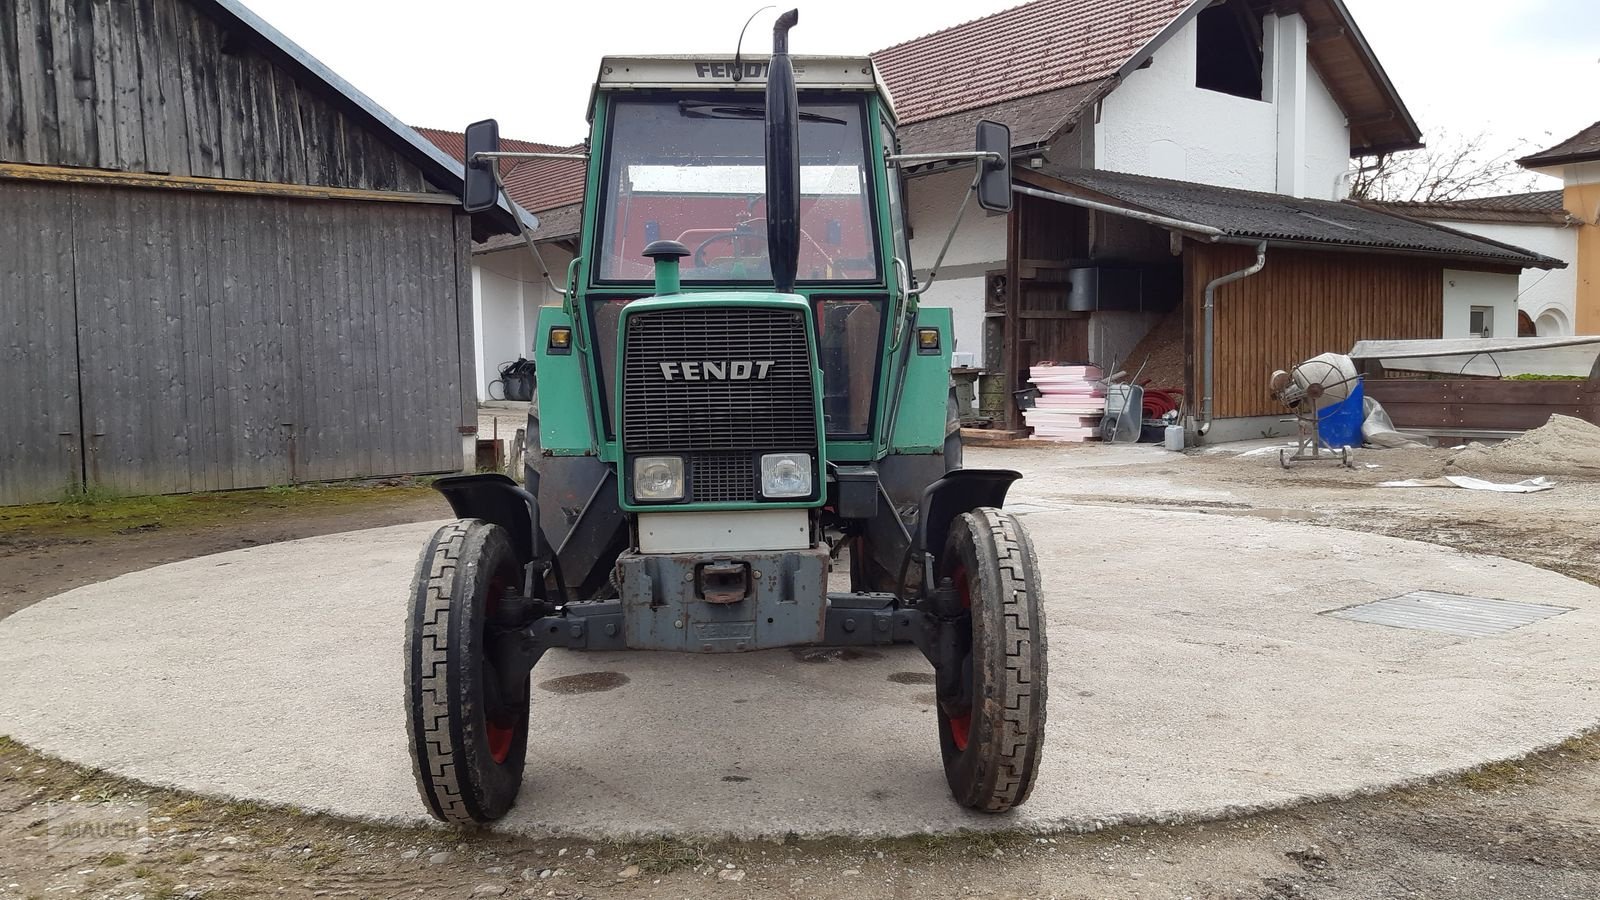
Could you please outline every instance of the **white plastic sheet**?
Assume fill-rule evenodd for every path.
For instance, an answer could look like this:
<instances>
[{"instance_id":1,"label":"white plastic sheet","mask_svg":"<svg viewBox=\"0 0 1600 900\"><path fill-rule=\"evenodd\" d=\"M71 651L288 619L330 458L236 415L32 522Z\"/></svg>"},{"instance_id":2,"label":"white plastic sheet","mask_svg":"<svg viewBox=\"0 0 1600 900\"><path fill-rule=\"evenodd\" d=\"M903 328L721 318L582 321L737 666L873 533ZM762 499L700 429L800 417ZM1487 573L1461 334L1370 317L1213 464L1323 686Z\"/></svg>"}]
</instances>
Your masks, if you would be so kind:
<instances>
[{"instance_id":1,"label":"white plastic sheet","mask_svg":"<svg viewBox=\"0 0 1600 900\"><path fill-rule=\"evenodd\" d=\"M1370 397L1365 397L1363 403L1364 419L1362 427L1363 436L1367 444L1384 449L1419 448L1427 446L1397 431L1391 419L1378 401Z\"/></svg>"},{"instance_id":2,"label":"white plastic sheet","mask_svg":"<svg viewBox=\"0 0 1600 900\"><path fill-rule=\"evenodd\" d=\"M1406 488L1429 487L1453 487L1471 490L1510 493L1533 493L1552 489L1556 485L1549 477L1541 476L1515 483L1498 483L1468 476L1454 475L1446 475L1438 478L1428 479L1412 479L1379 483L1378 487Z\"/></svg>"}]
</instances>

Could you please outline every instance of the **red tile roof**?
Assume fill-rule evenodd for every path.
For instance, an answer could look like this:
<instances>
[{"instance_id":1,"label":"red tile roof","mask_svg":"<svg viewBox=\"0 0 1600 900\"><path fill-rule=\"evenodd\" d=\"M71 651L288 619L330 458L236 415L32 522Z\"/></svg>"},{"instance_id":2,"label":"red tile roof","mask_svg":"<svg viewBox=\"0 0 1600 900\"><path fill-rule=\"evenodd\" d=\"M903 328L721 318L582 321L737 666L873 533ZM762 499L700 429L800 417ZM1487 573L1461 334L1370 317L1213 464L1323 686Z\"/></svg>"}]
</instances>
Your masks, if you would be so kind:
<instances>
[{"instance_id":1,"label":"red tile roof","mask_svg":"<svg viewBox=\"0 0 1600 900\"><path fill-rule=\"evenodd\" d=\"M1562 190L1553 190L1440 202L1370 202L1363 205L1419 219L1473 222L1498 222L1555 225L1567 225L1570 219L1564 207Z\"/></svg>"},{"instance_id":2,"label":"red tile roof","mask_svg":"<svg viewBox=\"0 0 1600 900\"><path fill-rule=\"evenodd\" d=\"M534 159L530 160L501 160L501 173L507 192L518 205L533 213L582 202L585 177L585 163L575 160ZM458 161L464 161L464 136L461 132L415 127L417 131ZM581 152L582 145L565 147L535 142L502 138L502 150L517 152Z\"/></svg>"},{"instance_id":3,"label":"red tile roof","mask_svg":"<svg viewBox=\"0 0 1600 900\"><path fill-rule=\"evenodd\" d=\"M899 121L905 125L1017 98L1109 78L1195 0L1038 0L879 51L872 57L894 97Z\"/></svg>"}]
</instances>

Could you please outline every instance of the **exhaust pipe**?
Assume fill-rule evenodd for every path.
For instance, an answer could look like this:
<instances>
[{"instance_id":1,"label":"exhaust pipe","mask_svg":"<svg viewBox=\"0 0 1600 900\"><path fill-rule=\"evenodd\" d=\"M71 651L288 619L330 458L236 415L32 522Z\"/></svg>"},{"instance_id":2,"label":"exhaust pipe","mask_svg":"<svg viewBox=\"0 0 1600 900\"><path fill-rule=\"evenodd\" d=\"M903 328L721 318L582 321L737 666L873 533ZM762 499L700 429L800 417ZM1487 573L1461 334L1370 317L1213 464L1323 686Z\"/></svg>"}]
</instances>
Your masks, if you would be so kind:
<instances>
[{"instance_id":1,"label":"exhaust pipe","mask_svg":"<svg viewBox=\"0 0 1600 900\"><path fill-rule=\"evenodd\" d=\"M798 146L799 121L797 91L792 63L788 54L788 32L798 21L798 9L783 13L775 23L772 54L766 89L765 127L766 131L766 197L769 258L777 292L792 293L796 282L800 236L799 207L800 164Z\"/></svg>"}]
</instances>

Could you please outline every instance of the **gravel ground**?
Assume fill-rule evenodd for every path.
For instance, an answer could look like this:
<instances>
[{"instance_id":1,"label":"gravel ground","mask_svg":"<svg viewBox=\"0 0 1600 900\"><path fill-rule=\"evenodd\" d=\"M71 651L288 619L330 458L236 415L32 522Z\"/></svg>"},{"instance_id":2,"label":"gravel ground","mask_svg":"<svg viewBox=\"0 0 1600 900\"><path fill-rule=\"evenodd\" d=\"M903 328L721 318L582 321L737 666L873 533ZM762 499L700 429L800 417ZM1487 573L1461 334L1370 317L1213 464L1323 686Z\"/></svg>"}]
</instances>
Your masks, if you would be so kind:
<instances>
[{"instance_id":1,"label":"gravel ground","mask_svg":"<svg viewBox=\"0 0 1600 900\"><path fill-rule=\"evenodd\" d=\"M0 740L0 897L73 895L107 897L860 897L1262 898L1266 900L1405 898L1508 900L1600 898L1600 741L1590 736L1515 764L1497 765L1430 787L1199 826L1110 830L1086 836L995 837L859 842L578 844L426 829L388 829L153 790L62 764ZM1283 471L1270 456L1167 455L1135 448L1027 446L969 451L972 465L1016 465L1072 502L1181 508L1326 525L1334 542L1341 528L1382 533L1518 559L1600 585L1600 483L1566 482L1543 494L1505 495L1451 489L1378 489L1377 481L1439 475L1448 452L1363 451L1355 471L1313 466ZM157 563L255 542L438 517L437 501L410 497L369 509L241 515L229 523L104 535L0 534L0 616L69 587Z\"/></svg>"}]
</instances>

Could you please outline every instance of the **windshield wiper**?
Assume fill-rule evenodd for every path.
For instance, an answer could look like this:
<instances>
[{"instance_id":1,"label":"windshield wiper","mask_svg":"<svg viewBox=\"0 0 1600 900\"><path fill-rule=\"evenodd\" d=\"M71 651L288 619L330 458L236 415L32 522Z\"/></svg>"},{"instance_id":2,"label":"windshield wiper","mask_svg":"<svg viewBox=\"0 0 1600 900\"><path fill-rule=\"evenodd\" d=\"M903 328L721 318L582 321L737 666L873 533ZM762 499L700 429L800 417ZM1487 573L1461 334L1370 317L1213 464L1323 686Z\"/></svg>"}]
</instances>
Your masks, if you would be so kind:
<instances>
[{"instance_id":1,"label":"windshield wiper","mask_svg":"<svg viewBox=\"0 0 1600 900\"><path fill-rule=\"evenodd\" d=\"M681 114L687 117L731 119L764 119L765 112L763 107L729 105L712 102L680 100L678 104ZM798 118L802 121L842 125L848 124L845 120L805 111L801 111Z\"/></svg>"}]
</instances>

